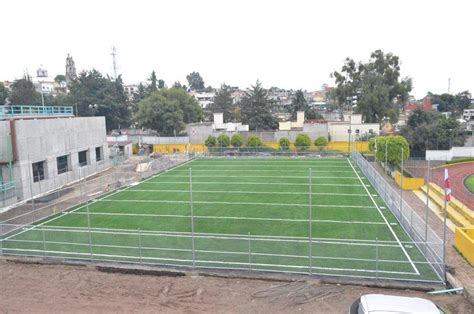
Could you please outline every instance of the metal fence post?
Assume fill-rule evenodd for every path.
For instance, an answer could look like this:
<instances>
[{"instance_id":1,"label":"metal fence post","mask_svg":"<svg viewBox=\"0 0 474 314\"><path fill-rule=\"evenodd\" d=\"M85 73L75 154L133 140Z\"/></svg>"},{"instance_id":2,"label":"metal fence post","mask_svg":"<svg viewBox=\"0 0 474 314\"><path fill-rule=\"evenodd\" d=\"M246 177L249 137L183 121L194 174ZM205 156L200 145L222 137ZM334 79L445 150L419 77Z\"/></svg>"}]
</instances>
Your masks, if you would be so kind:
<instances>
[{"instance_id":1,"label":"metal fence post","mask_svg":"<svg viewBox=\"0 0 474 314\"><path fill-rule=\"evenodd\" d=\"M43 248L43 255L46 256L47 256L46 249L46 240L44 226L41 227L42 232L42 236Z\"/></svg>"},{"instance_id":2,"label":"metal fence post","mask_svg":"<svg viewBox=\"0 0 474 314\"><path fill-rule=\"evenodd\" d=\"M385 140L385 164L384 166L386 174L388 170L387 158L388 154L388 150L387 146L388 142L389 141Z\"/></svg>"},{"instance_id":3,"label":"metal fence post","mask_svg":"<svg viewBox=\"0 0 474 314\"><path fill-rule=\"evenodd\" d=\"M195 266L195 241L194 226L194 222L193 203L192 182L192 170L193 169L189 168L189 177L190 197L190 202L191 222L191 226L192 246L192 263L193 269Z\"/></svg>"},{"instance_id":4,"label":"metal fence post","mask_svg":"<svg viewBox=\"0 0 474 314\"><path fill-rule=\"evenodd\" d=\"M312 276L312 170L313 169L309 168L309 267L310 273Z\"/></svg>"},{"instance_id":5,"label":"metal fence post","mask_svg":"<svg viewBox=\"0 0 474 314\"><path fill-rule=\"evenodd\" d=\"M89 204L89 200L87 188L87 178L88 177L84 176L84 182L83 180L84 185L84 189L86 201L86 215L87 219L88 235L89 245L90 257L92 263L93 261L93 252L92 243L91 228L90 215ZM82 172L81 168L79 168L80 172L80 177L82 173Z\"/></svg>"},{"instance_id":6,"label":"metal fence post","mask_svg":"<svg viewBox=\"0 0 474 314\"><path fill-rule=\"evenodd\" d=\"M249 265L248 267L248 271L251 272L251 243L250 232L248 232L248 261Z\"/></svg>"},{"instance_id":7,"label":"metal fence post","mask_svg":"<svg viewBox=\"0 0 474 314\"><path fill-rule=\"evenodd\" d=\"M33 188L32 186L34 178L34 174L32 169L32 165L30 162L29 157L27 161L28 167L28 178L29 182L30 194L32 206L32 210L34 211L35 209L35 205ZM30 178L30 169L32 174Z\"/></svg>"},{"instance_id":8,"label":"metal fence post","mask_svg":"<svg viewBox=\"0 0 474 314\"><path fill-rule=\"evenodd\" d=\"M401 163L400 182L400 202L399 206L400 214L400 219L402 219L403 215L403 180L404 172L403 174L404 168L403 170L404 162L404 151L402 146L401 151Z\"/></svg>"},{"instance_id":9,"label":"metal fence post","mask_svg":"<svg viewBox=\"0 0 474 314\"><path fill-rule=\"evenodd\" d=\"M376 281L378 281L378 271L379 267L378 262L379 258L378 245L378 237L376 237Z\"/></svg>"},{"instance_id":10,"label":"metal fence post","mask_svg":"<svg viewBox=\"0 0 474 314\"><path fill-rule=\"evenodd\" d=\"M428 168L427 183L426 202L425 221L425 250L427 245L428 239L428 229L429 209L429 201L430 181L430 177L431 173L430 168L430 159L428 159Z\"/></svg>"}]
</instances>

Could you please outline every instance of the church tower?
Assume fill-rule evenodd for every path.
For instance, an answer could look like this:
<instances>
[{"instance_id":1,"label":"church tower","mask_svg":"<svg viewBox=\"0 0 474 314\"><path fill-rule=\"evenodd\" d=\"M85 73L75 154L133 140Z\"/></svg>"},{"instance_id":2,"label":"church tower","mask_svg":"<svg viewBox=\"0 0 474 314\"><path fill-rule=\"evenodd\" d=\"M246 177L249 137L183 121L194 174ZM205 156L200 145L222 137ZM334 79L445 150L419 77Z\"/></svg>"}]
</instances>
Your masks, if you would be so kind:
<instances>
[{"instance_id":1,"label":"church tower","mask_svg":"<svg viewBox=\"0 0 474 314\"><path fill-rule=\"evenodd\" d=\"M66 83L69 84L69 83L77 78L75 63L72 57L68 54L66 60L66 73L65 75L66 79Z\"/></svg>"}]
</instances>

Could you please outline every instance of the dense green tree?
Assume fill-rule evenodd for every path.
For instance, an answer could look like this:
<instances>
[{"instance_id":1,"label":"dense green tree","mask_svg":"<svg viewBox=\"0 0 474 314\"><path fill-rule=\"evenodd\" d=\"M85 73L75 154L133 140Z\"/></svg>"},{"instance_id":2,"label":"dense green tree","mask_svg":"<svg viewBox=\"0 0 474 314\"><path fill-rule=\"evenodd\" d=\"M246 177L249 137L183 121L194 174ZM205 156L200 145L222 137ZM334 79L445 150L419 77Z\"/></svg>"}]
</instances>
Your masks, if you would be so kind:
<instances>
[{"instance_id":1,"label":"dense green tree","mask_svg":"<svg viewBox=\"0 0 474 314\"><path fill-rule=\"evenodd\" d=\"M301 133L297 135L295 142L295 146L300 149L306 148L311 146L311 141L310 137L307 134Z\"/></svg>"},{"instance_id":2,"label":"dense green tree","mask_svg":"<svg viewBox=\"0 0 474 314\"><path fill-rule=\"evenodd\" d=\"M197 122L202 119L202 112L201 108L195 99L187 94L184 90L175 88L168 89L164 88L152 94L141 101L138 105L138 111L136 116L136 120L139 126L158 131L161 135L168 136L178 135L185 127L185 123Z\"/></svg>"},{"instance_id":3,"label":"dense green tree","mask_svg":"<svg viewBox=\"0 0 474 314\"><path fill-rule=\"evenodd\" d=\"M288 150L290 146L290 140L287 138L280 138L279 143L280 148L283 150Z\"/></svg>"},{"instance_id":4,"label":"dense green tree","mask_svg":"<svg viewBox=\"0 0 474 314\"><path fill-rule=\"evenodd\" d=\"M156 72L153 70L148 79L149 83L150 82L147 88L147 91L149 95L157 91L158 90L158 86Z\"/></svg>"},{"instance_id":5,"label":"dense green tree","mask_svg":"<svg viewBox=\"0 0 474 314\"><path fill-rule=\"evenodd\" d=\"M433 111L424 111L420 109L416 109L410 116L406 125L400 130L400 134L404 136L409 142L414 156L424 156L426 149L449 149L453 146L464 146L465 136L464 132L461 129L460 123L452 116L448 118L444 115Z\"/></svg>"},{"instance_id":6,"label":"dense green tree","mask_svg":"<svg viewBox=\"0 0 474 314\"><path fill-rule=\"evenodd\" d=\"M177 88L182 89L187 91L187 86L185 85L183 85L179 82L181 81L175 81L173 85L173 88Z\"/></svg>"},{"instance_id":7,"label":"dense green tree","mask_svg":"<svg viewBox=\"0 0 474 314\"><path fill-rule=\"evenodd\" d=\"M61 82L66 82L66 78L65 75L59 74L60 75L56 75L56 77L54 79L55 82L59 84L63 83Z\"/></svg>"},{"instance_id":8,"label":"dense green tree","mask_svg":"<svg viewBox=\"0 0 474 314\"><path fill-rule=\"evenodd\" d=\"M204 81L199 72L193 72L186 76L190 89L195 91L198 90L203 90L205 87Z\"/></svg>"},{"instance_id":9,"label":"dense green tree","mask_svg":"<svg viewBox=\"0 0 474 314\"><path fill-rule=\"evenodd\" d=\"M217 143L217 139L214 136L210 135L209 135L207 139L205 141L205 145L208 147L215 147Z\"/></svg>"},{"instance_id":10,"label":"dense green tree","mask_svg":"<svg viewBox=\"0 0 474 314\"><path fill-rule=\"evenodd\" d=\"M301 89L297 90L291 102L287 107L287 111L291 114L291 118L294 119L296 118L298 110L299 111L305 111L305 116L307 111L310 109L308 104Z\"/></svg>"},{"instance_id":11,"label":"dense green tree","mask_svg":"<svg viewBox=\"0 0 474 314\"><path fill-rule=\"evenodd\" d=\"M472 96L469 91L465 91L454 95L445 93L440 95L429 93L432 98L433 104L438 104L438 111L443 112L452 112L456 116L462 115L462 111L470 107Z\"/></svg>"},{"instance_id":12,"label":"dense green tree","mask_svg":"<svg viewBox=\"0 0 474 314\"><path fill-rule=\"evenodd\" d=\"M224 147L228 147L230 144L230 139L228 135L226 134L220 134L217 139L219 146Z\"/></svg>"},{"instance_id":13,"label":"dense green tree","mask_svg":"<svg viewBox=\"0 0 474 314\"><path fill-rule=\"evenodd\" d=\"M408 78L400 79L400 65L398 57L390 53L386 54L380 50L376 50L371 55L369 62L365 63L360 62L356 63L353 59L347 58L340 72L336 71L330 75L335 78L336 88L332 91L331 96L339 105L342 108L348 109L352 106L354 97L358 98L355 110L363 115L365 121L369 123L376 122L380 122L383 117L390 114L391 118L398 118L398 114L394 114L394 110L398 110L405 101L412 88L412 81Z\"/></svg>"},{"instance_id":14,"label":"dense green tree","mask_svg":"<svg viewBox=\"0 0 474 314\"><path fill-rule=\"evenodd\" d=\"M242 135L237 133L238 134L234 134L231 139L231 145L234 147L239 147L243 146L244 142Z\"/></svg>"},{"instance_id":15,"label":"dense green tree","mask_svg":"<svg viewBox=\"0 0 474 314\"><path fill-rule=\"evenodd\" d=\"M12 89L11 94L9 99L12 104L21 105L26 105L41 104L41 94L36 91L34 86L29 76L25 76L24 78L15 81L12 85Z\"/></svg>"},{"instance_id":16,"label":"dense green tree","mask_svg":"<svg viewBox=\"0 0 474 314\"><path fill-rule=\"evenodd\" d=\"M250 147L262 147L263 145L263 143L261 139L257 136L253 134L247 138L247 146Z\"/></svg>"},{"instance_id":17,"label":"dense green tree","mask_svg":"<svg viewBox=\"0 0 474 314\"><path fill-rule=\"evenodd\" d=\"M159 79L158 82L158 88L161 89L165 87L165 81L161 79Z\"/></svg>"},{"instance_id":18,"label":"dense green tree","mask_svg":"<svg viewBox=\"0 0 474 314\"><path fill-rule=\"evenodd\" d=\"M323 147L327 146L328 142L328 140L324 137L320 137L315 140L314 145L319 147Z\"/></svg>"},{"instance_id":19,"label":"dense green tree","mask_svg":"<svg viewBox=\"0 0 474 314\"><path fill-rule=\"evenodd\" d=\"M277 128L278 124L277 119L272 114L271 110L274 103L268 96L268 92L262 87L260 82L257 80L256 84L252 86L250 91L246 92L240 103L241 117L243 123L249 125L250 130L269 130Z\"/></svg>"},{"instance_id":20,"label":"dense green tree","mask_svg":"<svg viewBox=\"0 0 474 314\"><path fill-rule=\"evenodd\" d=\"M407 160L410 155L410 146L406 138L402 136L378 136L370 139L369 142L369 147L370 151L375 153L378 161L383 164L387 160L388 165L396 166L400 166L402 159Z\"/></svg>"},{"instance_id":21,"label":"dense green tree","mask_svg":"<svg viewBox=\"0 0 474 314\"><path fill-rule=\"evenodd\" d=\"M105 116L107 130L110 130L129 126L130 122L130 111L128 107L128 102L123 88L123 84L121 76L114 80L110 77L105 77L94 69L90 71L84 71L79 74L78 78L70 83L69 90L69 102L77 108L78 116Z\"/></svg>"},{"instance_id":22,"label":"dense green tree","mask_svg":"<svg viewBox=\"0 0 474 314\"><path fill-rule=\"evenodd\" d=\"M10 94L8 90L1 81L0 84L0 105L5 105L8 97L9 97Z\"/></svg>"},{"instance_id":23,"label":"dense green tree","mask_svg":"<svg viewBox=\"0 0 474 314\"><path fill-rule=\"evenodd\" d=\"M226 123L234 120L234 111L235 107L233 103L232 95L231 94L230 87L224 84L222 84L220 89L217 92L212 103L208 105L208 109L210 113L223 113L224 122Z\"/></svg>"}]
</instances>

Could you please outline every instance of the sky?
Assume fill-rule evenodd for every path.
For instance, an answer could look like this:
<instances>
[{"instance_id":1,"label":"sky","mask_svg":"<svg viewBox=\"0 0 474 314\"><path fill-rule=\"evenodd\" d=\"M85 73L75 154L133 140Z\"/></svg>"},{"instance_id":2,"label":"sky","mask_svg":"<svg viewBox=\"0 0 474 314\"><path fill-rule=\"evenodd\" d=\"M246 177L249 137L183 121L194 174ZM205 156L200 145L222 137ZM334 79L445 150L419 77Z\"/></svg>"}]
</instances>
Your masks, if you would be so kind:
<instances>
[{"instance_id":1,"label":"sky","mask_svg":"<svg viewBox=\"0 0 474 314\"><path fill-rule=\"evenodd\" d=\"M137 0L131 1L79 0L55 1L16 0L2 2L0 19L3 30L0 52L0 81L19 79L27 71L34 76L40 64L47 69L50 76L64 73L67 53L73 56L78 71L95 68L105 74L113 74L111 49L114 45L117 50L118 73L122 74L124 82L131 84L146 80L153 69L170 86L176 80L186 84L186 75L194 70L200 72L206 84L216 87L223 83L244 88L254 84L258 78L265 87L275 86L292 89L318 90L324 83L335 85L330 73L341 68L346 57L350 57L357 61L368 61L371 52L378 49L400 56L402 77L412 77L414 85L413 95L420 99L428 92L443 93L448 91L448 79L451 78L451 94L469 89L474 94L474 25L473 21L474 1L374 0L334 0L318 1L288 0L284 1L244 0Z\"/></svg>"}]
</instances>

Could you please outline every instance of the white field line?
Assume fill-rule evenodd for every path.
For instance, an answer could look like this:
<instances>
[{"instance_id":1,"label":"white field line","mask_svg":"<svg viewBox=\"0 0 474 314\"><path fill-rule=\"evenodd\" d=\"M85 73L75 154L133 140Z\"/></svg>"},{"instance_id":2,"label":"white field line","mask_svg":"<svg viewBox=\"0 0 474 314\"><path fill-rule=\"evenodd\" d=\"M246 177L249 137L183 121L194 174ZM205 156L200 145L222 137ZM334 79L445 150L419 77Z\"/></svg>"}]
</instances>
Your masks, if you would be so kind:
<instances>
[{"instance_id":1,"label":"white field line","mask_svg":"<svg viewBox=\"0 0 474 314\"><path fill-rule=\"evenodd\" d=\"M17 236L25 232L32 230L37 227L63 217L68 214L76 212L78 210L87 206L87 201L85 205L80 206L73 210L65 212L55 217L45 221L39 224L37 224L32 227L22 231L18 233L15 233L3 239L2 241L10 239L12 237ZM195 159L191 159L181 164L174 167L172 167L164 171L149 177L141 182L145 182L151 179L159 176L178 167L183 166L188 163L192 162ZM108 194L101 198L96 200L96 201L105 200L105 199L122 191L124 191L132 187L132 185L129 185L129 186L123 189L118 189L112 193Z\"/></svg>"},{"instance_id":2,"label":"white field line","mask_svg":"<svg viewBox=\"0 0 474 314\"><path fill-rule=\"evenodd\" d=\"M267 168L272 167L275 169L284 170L288 170L307 169L310 167L306 166L288 166L290 167L275 165L251 165L247 164L237 165L233 164L231 165L193 165L193 168L204 168L209 167L209 169L214 169L218 167L223 167L228 168L234 166L239 169L240 168L244 168L242 169L256 167L258 168L258 170L262 168L267 167ZM326 169L330 168L345 169L350 169L350 167L344 166L329 165L329 166L325 165L321 167L320 168L311 166L311 168L317 171Z\"/></svg>"},{"instance_id":3,"label":"white field line","mask_svg":"<svg viewBox=\"0 0 474 314\"><path fill-rule=\"evenodd\" d=\"M308 186L308 183L290 183L258 182L215 182L217 181L209 182L204 181L194 182L193 180L193 185L206 184L232 185L268 185L291 186ZM148 184L185 184L189 185L189 181L155 181L151 182L142 182ZM350 186L363 187L359 184L331 184L317 183L313 183L312 186Z\"/></svg>"},{"instance_id":4,"label":"white field line","mask_svg":"<svg viewBox=\"0 0 474 314\"><path fill-rule=\"evenodd\" d=\"M410 263L418 276L420 274L418 270L411 259L409 255L400 241L398 237L394 231L392 227L388 222L386 218L375 201L372 195L369 191L365 185L364 186L364 187L368 195L375 206L377 210L382 217L390 231L395 239L399 244L400 247ZM361 184L364 184L362 180L349 159L347 159L353 170L359 178Z\"/></svg>"},{"instance_id":5,"label":"white field line","mask_svg":"<svg viewBox=\"0 0 474 314\"><path fill-rule=\"evenodd\" d=\"M141 248L142 250L159 251L182 252L192 252L192 249L180 248L158 247L141 246L141 247L122 245L93 244L92 247L116 248L117 249L134 249ZM10 242L39 243L75 246L89 246L89 243L73 243L57 241L24 240L10 240ZM285 257L294 258L309 259L309 255L280 254L274 253L252 252L249 255L255 256ZM365 258L356 258L332 256L312 256L312 259L340 260L351 261L356 261L373 262L376 260ZM216 250L196 249L195 252L203 253L216 254L238 255L249 256L248 251L222 251ZM405 260L393 260L379 259L378 262L389 263L408 264L409 262ZM8 248L5 250L20 251L35 251L44 252L44 250L13 248ZM429 262L416 262L420 264L429 264Z\"/></svg>"},{"instance_id":6,"label":"white field line","mask_svg":"<svg viewBox=\"0 0 474 314\"><path fill-rule=\"evenodd\" d=\"M377 245L382 246L399 247L398 242L389 240L354 239L336 238L315 238L314 239L322 243L348 245L352 245L373 246ZM301 242L308 243L307 237L289 236L259 235L250 235L253 241L276 241ZM208 238L230 240L238 239L243 240L248 240L248 235L243 236L242 234L231 234L195 233L195 237L204 239ZM165 231L153 231L141 230L140 232L142 236L154 236L177 237L192 237L191 232ZM43 225L39 230L46 230L52 232L89 232L89 228L85 227L55 226L47 226ZM97 228L90 228L91 232L96 233L130 235L137 235L136 230L132 229ZM413 244L412 240L401 243Z\"/></svg>"},{"instance_id":7,"label":"white field line","mask_svg":"<svg viewBox=\"0 0 474 314\"><path fill-rule=\"evenodd\" d=\"M375 272L396 274L413 275L413 273L409 272L386 271L380 270L353 269L347 268L341 268L319 267L314 266L313 268L324 270L340 271L361 272ZM299 269L304 268L308 268L308 266L294 265L269 264L263 263L251 263L252 266L270 267ZM228 262L224 261L204 260L195 260L196 263L207 264L232 265L249 265L249 263L241 262ZM140 259L140 256L115 255L109 254L98 254L96 253L92 256L102 257L106 257L126 259ZM151 260L160 260L178 262L192 262L192 260L185 259L181 259L158 257L142 257L142 259ZM55 251L46 251L53 254L72 255L77 255L90 256L90 253L75 252ZM15 251L19 250L23 251L43 253L43 250L27 249L9 249Z\"/></svg>"},{"instance_id":8,"label":"white field line","mask_svg":"<svg viewBox=\"0 0 474 314\"><path fill-rule=\"evenodd\" d=\"M206 178L303 178L307 180L308 176L261 176L239 175L192 175L193 178L201 177ZM326 176L328 177L320 176L313 176L313 178L324 179L349 179L358 180L358 178L353 176L349 177L336 177ZM189 178L189 175L167 175L166 178L173 177L180 177Z\"/></svg>"},{"instance_id":9,"label":"white field line","mask_svg":"<svg viewBox=\"0 0 474 314\"><path fill-rule=\"evenodd\" d=\"M254 217L225 216L217 216L197 215L192 216L198 219L218 219L241 220L248 220L271 221L300 222L309 222L309 219L294 219L276 218ZM161 214L154 214L132 213L124 213L102 212L93 212L89 215L99 215L122 216L131 216L154 217L183 218L191 218L191 215L183 215ZM313 219L312 222L332 223L349 224L358 224L381 225L385 225L385 222L355 221L350 221L328 220L321 220ZM87 213L83 212L76 212L75 215L87 215Z\"/></svg>"},{"instance_id":10,"label":"white field line","mask_svg":"<svg viewBox=\"0 0 474 314\"><path fill-rule=\"evenodd\" d=\"M239 205L258 205L281 206L309 207L307 204L275 203L267 203L245 202L235 202L213 201L194 201L193 199L193 203L200 204L216 204ZM117 199L102 199L95 202L130 202L153 203L189 203L189 201L169 200L139 200ZM341 208L353 208L372 209L377 207L370 206L348 205L342 205L320 204L314 204L311 206L316 207Z\"/></svg>"},{"instance_id":11,"label":"white field line","mask_svg":"<svg viewBox=\"0 0 474 314\"><path fill-rule=\"evenodd\" d=\"M264 191L239 191L233 190L229 191L201 190L195 190L193 189L192 193L214 193L237 194L273 194L296 195L308 195L308 192L298 192L300 191L292 192L286 192ZM150 189L133 189L126 192L166 192L185 193L189 193L189 190L170 190ZM366 194L348 193L323 193L317 192L319 193L310 193L316 195L323 195L344 196L366 196Z\"/></svg>"},{"instance_id":12,"label":"white field line","mask_svg":"<svg viewBox=\"0 0 474 314\"><path fill-rule=\"evenodd\" d=\"M257 172L255 171L262 172L289 172L288 170L284 169L276 169L272 170L266 169L257 169L259 170L251 169L237 169L233 170L225 169L192 169L193 172L246 172ZM315 173L354 173L351 171L339 170L332 170L328 171L321 170L313 172ZM306 174L308 173L308 171L303 169L304 170L293 170L290 172L302 172ZM185 172L185 170L175 170L174 172L176 173L182 171L180 172Z\"/></svg>"}]
</instances>

